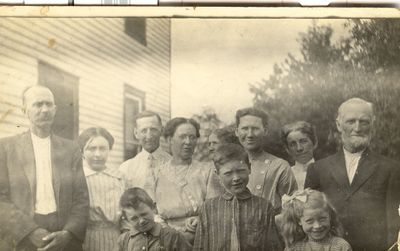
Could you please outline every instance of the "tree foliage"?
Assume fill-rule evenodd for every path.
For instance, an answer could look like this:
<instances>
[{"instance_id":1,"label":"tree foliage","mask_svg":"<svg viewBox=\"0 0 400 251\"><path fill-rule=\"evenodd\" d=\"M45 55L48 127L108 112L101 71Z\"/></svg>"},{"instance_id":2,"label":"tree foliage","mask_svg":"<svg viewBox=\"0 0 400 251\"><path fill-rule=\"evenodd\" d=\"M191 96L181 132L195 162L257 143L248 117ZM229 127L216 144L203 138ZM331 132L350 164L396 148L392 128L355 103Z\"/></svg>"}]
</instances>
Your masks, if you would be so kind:
<instances>
[{"instance_id":1,"label":"tree foliage","mask_svg":"<svg viewBox=\"0 0 400 251\"><path fill-rule=\"evenodd\" d=\"M300 55L299 59L289 54L283 62L274 66L273 72L270 77L250 86L250 90L254 96L254 105L266 111L270 116L270 124L271 128L269 146L277 152L283 150L276 142L279 138L279 131L282 125L297 120L306 120L316 125L319 142L319 146L316 152L317 159L331 154L337 150L339 137L336 129L335 120L338 106L344 101L352 97L359 97L374 103L377 120L375 124L376 132L371 148L385 155L400 159L400 130L398 126L400 119L396 112L400 109L399 94L400 90L398 69L400 69L400 37L397 33L400 29L400 20L350 20L344 25L349 34L335 42L331 41L334 30L330 26L313 23L306 32L299 35Z\"/></svg>"}]
</instances>

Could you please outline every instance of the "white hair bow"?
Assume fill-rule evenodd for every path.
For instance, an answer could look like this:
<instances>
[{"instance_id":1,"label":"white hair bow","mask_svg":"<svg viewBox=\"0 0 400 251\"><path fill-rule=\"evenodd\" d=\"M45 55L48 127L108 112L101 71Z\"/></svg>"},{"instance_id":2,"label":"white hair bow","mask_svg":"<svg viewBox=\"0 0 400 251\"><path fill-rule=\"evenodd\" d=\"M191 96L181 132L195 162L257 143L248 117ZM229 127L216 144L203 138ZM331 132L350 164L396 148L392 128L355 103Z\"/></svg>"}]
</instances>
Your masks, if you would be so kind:
<instances>
[{"instance_id":1,"label":"white hair bow","mask_svg":"<svg viewBox=\"0 0 400 251\"><path fill-rule=\"evenodd\" d=\"M298 200L304 203L308 202L307 201L307 194L295 194L290 196L286 194L284 194L282 198L282 205L289 204L287 203L291 203L295 200Z\"/></svg>"}]
</instances>

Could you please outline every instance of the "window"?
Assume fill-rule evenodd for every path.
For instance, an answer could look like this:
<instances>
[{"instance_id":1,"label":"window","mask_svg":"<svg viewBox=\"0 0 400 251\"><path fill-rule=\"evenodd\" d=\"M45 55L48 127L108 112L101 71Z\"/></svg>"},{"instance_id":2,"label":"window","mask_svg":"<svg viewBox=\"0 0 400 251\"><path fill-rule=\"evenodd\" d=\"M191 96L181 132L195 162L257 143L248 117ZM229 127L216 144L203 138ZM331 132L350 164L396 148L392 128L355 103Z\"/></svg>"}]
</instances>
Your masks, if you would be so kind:
<instances>
[{"instance_id":1,"label":"window","mask_svg":"<svg viewBox=\"0 0 400 251\"><path fill-rule=\"evenodd\" d=\"M125 33L140 43L145 46L147 45L146 32L146 19L144 18L140 18L137 17L133 18L125 18Z\"/></svg>"},{"instance_id":2,"label":"window","mask_svg":"<svg viewBox=\"0 0 400 251\"><path fill-rule=\"evenodd\" d=\"M55 120L53 126L53 131L56 135L73 140L78 137L79 129L79 98L78 96L79 78L73 75L63 71L51 65L41 61L39 61L38 70L38 83L47 87L53 92L57 109Z\"/></svg>"},{"instance_id":3,"label":"window","mask_svg":"<svg viewBox=\"0 0 400 251\"><path fill-rule=\"evenodd\" d=\"M125 84L124 89L124 160L132 158L141 150L140 145L138 141L134 135L134 127L133 122L136 115L145 109L145 94L144 92L132 87L129 85Z\"/></svg>"}]
</instances>

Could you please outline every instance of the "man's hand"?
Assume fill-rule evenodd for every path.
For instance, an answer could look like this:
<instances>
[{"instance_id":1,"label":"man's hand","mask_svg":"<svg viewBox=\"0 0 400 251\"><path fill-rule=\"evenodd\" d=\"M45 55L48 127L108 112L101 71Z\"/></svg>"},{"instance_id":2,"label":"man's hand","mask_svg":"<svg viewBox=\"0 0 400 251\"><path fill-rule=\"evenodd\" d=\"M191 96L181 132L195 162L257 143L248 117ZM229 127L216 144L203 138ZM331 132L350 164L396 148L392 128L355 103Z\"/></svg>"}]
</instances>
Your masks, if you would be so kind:
<instances>
[{"instance_id":1,"label":"man's hand","mask_svg":"<svg viewBox=\"0 0 400 251\"><path fill-rule=\"evenodd\" d=\"M186 241L192 245L194 244L194 240L195 236L194 233L190 232L183 232L182 234L186 240Z\"/></svg>"},{"instance_id":2,"label":"man's hand","mask_svg":"<svg viewBox=\"0 0 400 251\"><path fill-rule=\"evenodd\" d=\"M72 234L69 231L63 230L61 231L54 232L49 234L43 238L43 241L49 242L46 246L42 248L38 248L37 251L52 251L59 250L63 248L69 243L72 238Z\"/></svg>"},{"instance_id":3,"label":"man's hand","mask_svg":"<svg viewBox=\"0 0 400 251\"><path fill-rule=\"evenodd\" d=\"M196 229L198 222L198 218L196 217L190 217L192 218L188 218L185 223L186 231L193 233L197 232L196 231Z\"/></svg>"},{"instance_id":4,"label":"man's hand","mask_svg":"<svg viewBox=\"0 0 400 251\"><path fill-rule=\"evenodd\" d=\"M28 237L30 241L35 247L40 248L45 246L48 242L43 240L43 238L49 234L51 233L46 230L46 229L41 228L37 228L28 235Z\"/></svg>"}]
</instances>

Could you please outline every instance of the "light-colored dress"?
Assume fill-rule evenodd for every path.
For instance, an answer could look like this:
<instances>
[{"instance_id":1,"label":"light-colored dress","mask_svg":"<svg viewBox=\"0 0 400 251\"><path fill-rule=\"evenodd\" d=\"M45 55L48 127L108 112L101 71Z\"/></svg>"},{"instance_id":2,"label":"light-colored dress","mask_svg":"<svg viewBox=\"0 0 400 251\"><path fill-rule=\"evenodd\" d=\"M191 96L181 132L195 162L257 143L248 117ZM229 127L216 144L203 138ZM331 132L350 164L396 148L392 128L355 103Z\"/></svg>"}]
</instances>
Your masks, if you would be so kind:
<instances>
[{"instance_id":1,"label":"light-colored dress","mask_svg":"<svg viewBox=\"0 0 400 251\"><path fill-rule=\"evenodd\" d=\"M192 216L198 216L199 210L205 200L211 198L221 195L224 191L214 170L213 164L210 162L200 162L193 160L190 165L176 166L172 165L170 161L166 163L164 167L161 168L157 181L155 195L158 212L161 218L170 226L179 231L185 231L185 221Z\"/></svg>"},{"instance_id":2,"label":"light-colored dress","mask_svg":"<svg viewBox=\"0 0 400 251\"><path fill-rule=\"evenodd\" d=\"M312 241L307 238L305 240L297 242L293 246L289 248L285 248L285 251L339 251L352 251L352 249L350 245L347 241L342 238L330 235L330 236L320 241Z\"/></svg>"},{"instance_id":3,"label":"light-colored dress","mask_svg":"<svg viewBox=\"0 0 400 251\"><path fill-rule=\"evenodd\" d=\"M84 171L88 187L90 202L90 207L88 225L85 239L83 247L85 251L109 251L114 249L120 234L118 223L120 215L119 210L119 200L125 188L125 183L120 173L115 169L107 169L97 172L85 166Z\"/></svg>"}]
</instances>

